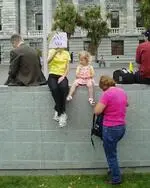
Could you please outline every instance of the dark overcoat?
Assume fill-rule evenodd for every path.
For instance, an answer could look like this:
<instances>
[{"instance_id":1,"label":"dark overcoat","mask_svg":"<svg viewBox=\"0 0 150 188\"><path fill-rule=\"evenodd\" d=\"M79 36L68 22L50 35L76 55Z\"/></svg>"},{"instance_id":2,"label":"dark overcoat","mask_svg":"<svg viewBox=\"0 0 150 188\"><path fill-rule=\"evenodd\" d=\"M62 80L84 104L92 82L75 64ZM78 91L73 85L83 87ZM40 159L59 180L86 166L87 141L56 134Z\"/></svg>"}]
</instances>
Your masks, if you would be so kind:
<instances>
[{"instance_id":1,"label":"dark overcoat","mask_svg":"<svg viewBox=\"0 0 150 188\"><path fill-rule=\"evenodd\" d=\"M46 84L46 80L42 72L41 68L40 59L35 49L23 43L19 47L15 49L10 52L10 60L9 75L7 80L5 84L8 85L13 85L30 86L42 85Z\"/></svg>"}]
</instances>

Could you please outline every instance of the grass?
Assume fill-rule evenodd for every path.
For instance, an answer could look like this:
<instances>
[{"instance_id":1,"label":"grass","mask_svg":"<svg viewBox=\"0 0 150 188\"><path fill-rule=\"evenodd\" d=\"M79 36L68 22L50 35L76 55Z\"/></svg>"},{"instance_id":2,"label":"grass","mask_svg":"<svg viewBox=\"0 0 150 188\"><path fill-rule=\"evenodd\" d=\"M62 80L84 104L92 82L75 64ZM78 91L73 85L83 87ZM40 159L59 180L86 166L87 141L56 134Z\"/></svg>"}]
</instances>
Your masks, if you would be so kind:
<instances>
[{"instance_id":1,"label":"grass","mask_svg":"<svg viewBox=\"0 0 150 188\"><path fill-rule=\"evenodd\" d=\"M104 182L106 178L106 176L97 176L93 175L89 176L35 176L5 176L1 176L0 179L0 188L109 188L113 187L126 188L150 188L150 174L128 174L123 177L124 180L123 184L114 186L115 185L106 185Z\"/></svg>"}]
</instances>

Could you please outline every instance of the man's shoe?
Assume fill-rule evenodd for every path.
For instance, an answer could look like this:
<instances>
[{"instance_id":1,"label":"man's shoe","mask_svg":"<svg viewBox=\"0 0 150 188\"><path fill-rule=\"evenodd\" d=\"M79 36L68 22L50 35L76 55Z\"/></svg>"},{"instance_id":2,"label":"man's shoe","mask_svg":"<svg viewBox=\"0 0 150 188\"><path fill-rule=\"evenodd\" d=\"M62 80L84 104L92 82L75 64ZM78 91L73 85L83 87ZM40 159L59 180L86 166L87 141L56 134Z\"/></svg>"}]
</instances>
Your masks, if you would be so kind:
<instances>
[{"instance_id":1,"label":"man's shoe","mask_svg":"<svg viewBox=\"0 0 150 188\"><path fill-rule=\"evenodd\" d=\"M110 176L111 174L111 172L108 168L107 173L107 175Z\"/></svg>"},{"instance_id":2,"label":"man's shoe","mask_svg":"<svg viewBox=\"0 0 150 188\"><path fill-rule=\"evenodd\" d=\"M112 185L118 185L123 183L121 181L119 182L107 181L104 183Z\"/></svg>"}]
</instances>

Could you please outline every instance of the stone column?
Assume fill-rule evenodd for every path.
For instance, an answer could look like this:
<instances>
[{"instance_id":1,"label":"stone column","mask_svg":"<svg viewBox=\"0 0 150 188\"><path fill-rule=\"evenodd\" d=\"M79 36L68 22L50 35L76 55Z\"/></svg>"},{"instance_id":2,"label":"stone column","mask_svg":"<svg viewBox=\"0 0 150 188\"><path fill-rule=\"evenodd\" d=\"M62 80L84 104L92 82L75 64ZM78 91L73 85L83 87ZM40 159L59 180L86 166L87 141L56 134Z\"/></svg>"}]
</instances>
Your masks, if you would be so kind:
<instances>
[{"instance_id":1,"label":"stone column","mask_svg":"<svg viewBox=\"0 0 150 188\"><path fill-rule=\"evenodd\" d=\"M52 0L49 0L48 3L46 10L47 14L47 34L51 32L52 24L52 20L53 22L52 18L53 20L52 14L54 7L52 7Z\"/></svg>"},{"instance_id":2,"label":"stone column","mask_svg":"<svg viewBox=\"0 0 150 188\"><path fill-rule=\"evenodd\" d=\"M128 32L133 32L134 26L134 4L133 0L127 0L127 26Z\"/></svg>"},{"instance_id":3,"label":"stone column","mask_svg":"<svg viewBox=\"0 0 150 188\"><path fill-rule=\"evenodd\" d=\"M101 13L103 19L105 20L106 18L106 4L105 0L98 0L100 1Z\"/></svg>"},{"instance_id":4,"label":"stone column","mask_svg":"<svg viewBox=\"0 0 150 188\"><path fill-rule=\"evenodd\" d=\"M79 0L74 0L72 1L76 8L77 10L78 8L78 4L79 6L78 1Z\"/></svg>"},{"instance_id":5,"label":"stone column","mask_svg":"<svg viewBox=\"0 0 150 188\"><path fill-rule=\"evenodd\" d=\"M27 12L26 14L27 11L26 0L20 0L20 34L23 36L27 34Z\"/></svg>"}]
</instances>

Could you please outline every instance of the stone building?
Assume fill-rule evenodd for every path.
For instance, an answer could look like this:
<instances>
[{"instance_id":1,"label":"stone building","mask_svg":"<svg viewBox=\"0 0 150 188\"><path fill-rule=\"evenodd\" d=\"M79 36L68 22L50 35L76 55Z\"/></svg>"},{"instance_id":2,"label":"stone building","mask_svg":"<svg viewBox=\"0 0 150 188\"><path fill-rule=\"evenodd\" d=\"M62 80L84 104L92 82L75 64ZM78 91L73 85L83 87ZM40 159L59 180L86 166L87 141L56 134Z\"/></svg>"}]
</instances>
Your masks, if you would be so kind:
<instances>
[{"instance_id":1,"label":"stone building","mask_svg":"<svg viewBox=\"0 0 150 188\"><path fill-rule=\"evenodd\" d=\"M103 55L108 65L112 63L126 63L130 61L134 61L136 47L139 43L143 41L143 37L141 34L144 30L141 16L140 15L138 1L140 0L72 0L79 11L80 7L86 4L100 4L104 16L108 12L112 13L111 19L108 23L111 30L108 37L103 39L98 49L98 58ZM42 0L0 0L0 63L5 64L9 63L9 52L11 48L9 40L10 36L14 33L20 33L29 44L34 47L41 49L42 47L42 33L43 27L42 14ZM78 52L82 50L87 48L89 41L86 37L86 33L81 30L80 28L76 28L76 32L72 37L70 41L70 52L74 52L75 57L76 61ZM47 8L47 24L49 28L51 20L50 12L54 13L56 4L56 0L49 1Z\"/></svg>"}]
</instances>

